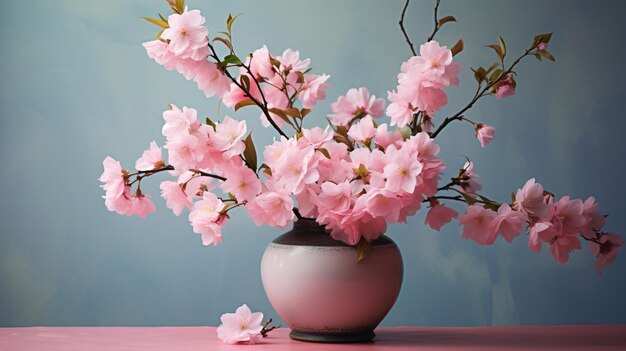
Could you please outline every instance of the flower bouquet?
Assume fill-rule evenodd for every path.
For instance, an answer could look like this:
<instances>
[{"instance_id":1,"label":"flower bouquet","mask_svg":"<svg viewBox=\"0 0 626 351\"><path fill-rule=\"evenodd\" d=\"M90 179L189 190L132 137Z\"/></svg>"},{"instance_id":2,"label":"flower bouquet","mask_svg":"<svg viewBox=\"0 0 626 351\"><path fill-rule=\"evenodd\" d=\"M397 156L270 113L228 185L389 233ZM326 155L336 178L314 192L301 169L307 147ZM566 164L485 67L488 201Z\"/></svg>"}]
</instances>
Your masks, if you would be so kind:
<instances>
[{"instance_id":1,"label":"flower bouquet","mask_svg":"<svg viewBox=\"0 0 626 351\"><path fill-rule=\"evenodd\" d=\"M548 49L552 34L539 34L532 39L527 49L512 58L502 37L488 47L494 54L493 62L472 69L476 87L475 94L452 115L442 116L437 112L448 103L447 89L460 84L458 75L464 67L454 59L464 48L462 39L449 47L434 40L438 31L448 23L456 21L453 16L438 16L439 0L434 11L434 30L417 49L403 26L409 0L401 11L400 27L412 54L399 68L396 87L388 91L387 100L374 96L364 87L350 89L331 104L332 115L320 116L314 111L318 102L325 99L330 75L312 73L309 59L302 58L299 52L288 48L278 55L265 46L245 55L236 52L233 27L239 16L228 16L225 28L210 34L199 10L189 10L181 0L168 0L173 14L145 19L161 28L154 40L143 43L149 57L169 71L176 71L197 84L207 97L218 99L234 113L244 108L258 108L263 126L276 130L277 135L262 148L257 148L245 121L228 116L218 119L199 120L196 109L172 105L163 113L166 156L154 141L137 161L133 171L124 169L119 162L110 157L104 159L101 179L106 208L120 214L144 217L155 209L149 194L143 193L141 186L145 178L166 172L174 179L161 182L160 189L168 207L178 216L187 208L193 232L200 234L204 245L216 245L223 240L222 232L233 211L243 210L256 224L284 228L301 219L313 219L335 240L355 247L358 260L366 259L372 243L385 233L389 223L404 222L423 207L427 209L426 224L436 230L455 219L463 228L461 237L483 245L492 245L500 236L509 243L524 233L530 249L538 253L544 245L557 262L565 264L571 253L587 242L599 272L613 261L623 243L620 235L603 231L606 219L593 196L585 200L555 196L532 178L511 195L510 202L498 201L484 194L473 164L469 159L443 182L446 163L438 155L440 148L435 139L452 124L464 124L484 148L494 137L495 128L473 119L470 110L480 100L491 98L502 99L515 94L518 78L515 69L525 59L556 61ZM304 118L327 119L327 127L304 128ZM464 207L461 214L447 205L455 201Z\"/></svg>"}]
</instances>

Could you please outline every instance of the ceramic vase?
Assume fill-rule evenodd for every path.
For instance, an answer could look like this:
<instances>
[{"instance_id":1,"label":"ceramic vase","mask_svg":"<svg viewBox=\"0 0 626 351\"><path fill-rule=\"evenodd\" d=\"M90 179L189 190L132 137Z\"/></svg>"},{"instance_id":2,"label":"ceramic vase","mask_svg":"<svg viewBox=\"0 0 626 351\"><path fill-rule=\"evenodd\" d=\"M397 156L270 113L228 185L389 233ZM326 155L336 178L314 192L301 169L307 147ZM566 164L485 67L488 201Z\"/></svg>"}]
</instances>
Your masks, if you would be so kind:
<instances>
[{"instance_id":1,"label":"ceramic vase","mask_svg":"<svg viewBox=\"0 0 626 351\"><path fill-rule=\"evenodd\" d=\"M312 219L303 219L294 223L293 229L279 237L269 244L262 258L261 271L263 285L270 302L276 311L291 330L290 337L297 340L316 342L362 342L375 338L374 330L392 308L399 294L403 278L403 264L400 252L396 244L389 237L383 236L372 242L370 253L362 260L358 262L356 248L335 240L319 225Z\"/></svg>"}]
</instances>

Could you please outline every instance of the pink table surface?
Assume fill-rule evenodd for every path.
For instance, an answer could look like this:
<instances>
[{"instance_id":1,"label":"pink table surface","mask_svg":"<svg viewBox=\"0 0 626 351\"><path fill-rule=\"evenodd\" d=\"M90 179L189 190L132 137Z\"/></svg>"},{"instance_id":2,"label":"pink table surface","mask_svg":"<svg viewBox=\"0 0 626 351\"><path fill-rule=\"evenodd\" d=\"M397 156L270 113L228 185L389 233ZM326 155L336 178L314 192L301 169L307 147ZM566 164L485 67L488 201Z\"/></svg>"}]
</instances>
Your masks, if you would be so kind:
<instances>
[{"instance_id":1,"label":"pink table surface","mask_svg":"<svg viewBox=\"0 0 626 351\"><path fill-rule=\"evenodd\" d=\"M599 350L626 350L626 326L559 326L543 327L480 327L476 328L438 327L394 327L380 328L376 330L377 337L374 342L359 344L321 344L293 341L288 336L288 329L281 329L274 331L260 343L252 346L244 345L227 345L220 342L216 336L215 327L50 327L0 328L0 350L5 351L39 350L54 351L60 350L103 351L120 350L127 351L144 350L159 351L166 350L170 351L183 350L187 351L204 350L228 351L257 350L389 350L397 351L412 350Z\"/></svg>"}]
</instances>

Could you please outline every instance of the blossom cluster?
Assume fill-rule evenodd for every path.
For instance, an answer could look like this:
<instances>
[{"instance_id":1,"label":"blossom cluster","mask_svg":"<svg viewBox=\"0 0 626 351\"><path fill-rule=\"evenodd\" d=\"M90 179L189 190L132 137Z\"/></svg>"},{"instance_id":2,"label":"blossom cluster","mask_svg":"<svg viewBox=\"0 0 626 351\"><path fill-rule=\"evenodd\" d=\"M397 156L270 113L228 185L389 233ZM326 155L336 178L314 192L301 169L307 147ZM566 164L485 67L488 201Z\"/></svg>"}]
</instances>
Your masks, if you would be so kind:
<instances>
[{"instance_id":1,"label":"blossom cluster","mask_svg":"<svg viewBox=\"0 0 626 351\"><path fill-rule=\"evenodd\" d=\"M521 234L524 226L528 235L528 247L535 252L539 252L543 244L548 244L550 253L558 263L565 264L568 260L572 251L581 249L581 239L590 242L590 249L596 258L595 266L598 271L612 263L616 256L618 249L624 245L619 234L602 232L606 219L599 211L599 206L594 197L589 197L584 201L564 196L557 201L554 195L544 190L543 186L531 178L514 196L512 204L496 204L488 201L483 205L471 204L462 215L458 215L454 210L437 202L433 202L426 218L426 223L437 230L454 218L463 226L462 238L473 240L480 245L492 245L500 235L508 243Z\"/></svg>"},{"instance_id":2,"label":"blossom cluster","mask_svg":"<svg viewBox=\"0 0 626 351\"><path fill-rule=\"evenodd\" d=\"M420 46L420 55L411 58L401 66L401 71L398 75L398 85L396 90L388 92L388 98L391 102L386 111L391 120L391 125L405 126L411 122L416 113L421 112L430 117L448 102L447 96L443 89L459 84L458 75L462 67L460 63L454 62L451 50L444 46L440 46L437 41L430 41ZM430 123L424 123L425 131L429 131Z\"/></svg>"},{"instance_id":3,"label":"blossom cluster","mask_svg":"<svg viewBox=\"0 0 626 351\"><path fill-rule=\"evenodd\" d=\"M436 230L456 218L463 227L462 237L483 245L492 245L500 235L509 242L526 231L531 249L538 252L545 243L558 263L567 263L571 252L581 248L581 240L588 241L599 271L611 263L623 242L619 235L603 231L605 221L593 196L584 201L564 196L558 200L532 179L516 192L512 203L499 203L484 196L473 163L468 160L448 184L439 184L446 165L438 156L440 149L434 138L452 121L465 121L472 125L477 139L483 148L494 139L494 127L469 120L466 111L480 98L493 94L498 99L513 95L516 87L513 68L525 56L553 58L546 50L551 34L537 35L531 47L509 67L504 67L505 46L502 38L500 46L492 45L501 60L488 69L473 69L478 88L476 95L460 112L441 121L436 129L433 114L447 104L446 88L459 84L461 65L453 60L453 51L433 40L421 45L419 53L402 64L396 90L388 92L389 105L363 87L351 89L331 104L328 127L303 128L303 120L326 95L328 75L310 73L310 59L301 59L299 51L287 49L280 55L273 55L265 45L241 61L234 53L231 34L232 16L227 21L228 31L210 41L199 10L178 9L166 19L150 20L165 28L158 39L144 44L148 55L168 70L175 70L197 83L207 96L219 96L225 105L234 109L255 105L261 109L261 122L276 129L280 136L264 147L262 163L257 161L257 152L246 122L227 116L218 121L200 121L196 109L171 105L163 114L166 157L154 140L135 163L136 172L125 170L118 161L108 157L103 161L104 171L100 179L107 209L122 214L144 216L156 209L149 196L141 191L142 179L166 171L175 179L161 181L160 189L167 206L178 216L186 210L194 232L201 235L203 245L216 245L222 241L222 231L233 209L243 209L256 224L284 228L303 216L313 218L335 239L350 245L368 244L386 232L388 224L406 221L426 203L429 207L425 223ZM462 215L444 204L443 200L460 202L468 206ZM212 43L218 40L226 45L230 53L221 59ZM385 112L390 118L390 123L379 123ZM294 128L291 136L282 131L283 126Z\"/></svg>"},{"instance_id":4,"label":"blossom cluster","mask_svg":"<svg viewBox=\"0 0 626 351\"><path fill-rule=\"evenodd\" d=\"M166 23L167 27L163 31L158 39L143 43L148 55L167 70L176 70L188 80L193 80L204 93L208 97L216 96L221 97L230 90L230 81L216 63L207 60L210 53L208 45L208 29L203 26L205 19L198 10L189 10L180 14L174 13L169 16Z\"/></svg>"},{"instance_id":5,"label":"blossom cluster","mask_svg":"<svg viewBox=\"0 0 626 351\"><path fill-rule=\"evenodd\" d=\"M250 83L249 91L244 90L239 84L232 82L230 88L230 92L224 96L223 103L229 107L234 107L253 98L259 101L265 100L268 108L270 117L277 126L281 127L286 123L285 119L273 111L278 110L282 111L290 108L297 99L306 110L314 107L318 100L323 100L326 96L325 90L331 86L326 82L330 76L325 74L319 75L310 73L310 59L301 59L299 51L287 49L279 56L273 56L265 45L263 47L254 51L247 60L244 66L240 68L240 80L255 83ZM268 127L270 123L267 116L261 115L263 126Z\"/></svg>"}]
</instances>

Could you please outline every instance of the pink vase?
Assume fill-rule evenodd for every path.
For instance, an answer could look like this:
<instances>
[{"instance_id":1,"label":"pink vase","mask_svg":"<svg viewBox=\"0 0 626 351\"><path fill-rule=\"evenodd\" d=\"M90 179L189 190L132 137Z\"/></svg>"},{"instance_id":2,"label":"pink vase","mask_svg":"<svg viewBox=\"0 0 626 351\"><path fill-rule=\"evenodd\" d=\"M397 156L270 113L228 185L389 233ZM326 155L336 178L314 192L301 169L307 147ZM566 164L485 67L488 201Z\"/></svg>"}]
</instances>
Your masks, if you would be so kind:
<instances>
[{"instance_id":1,"label":"pink vase","mask_svg":"<svg viewBox=\"0 0 626 351\"><path fill-rule=\"evenodd\" d=\"M372 243L371 250L363 260L358 261L355 248L334 240L314 220L304 219L295 223L293 229L279 237L269 244L263 256L261 264L261 275L265 291L273 307L291 330L290 337L297 340L319 342L357 342L370 340L375 336L374 330L392 308L399 294L403 277L403 264L400 252L396 244L386 236L382 236Z\"/></svg>"}]
</instances>

